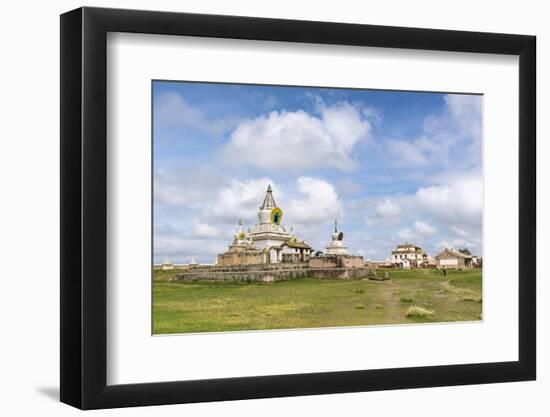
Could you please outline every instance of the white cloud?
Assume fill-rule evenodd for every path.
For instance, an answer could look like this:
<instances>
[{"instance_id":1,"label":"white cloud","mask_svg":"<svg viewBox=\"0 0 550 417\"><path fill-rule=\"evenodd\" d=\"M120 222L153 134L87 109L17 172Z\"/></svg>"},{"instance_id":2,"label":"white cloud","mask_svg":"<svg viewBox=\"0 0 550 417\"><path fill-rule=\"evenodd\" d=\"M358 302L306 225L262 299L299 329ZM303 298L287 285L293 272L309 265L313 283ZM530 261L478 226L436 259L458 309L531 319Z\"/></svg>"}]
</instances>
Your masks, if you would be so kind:
<instances>
[{"instance_id":1,"label":"white cloud","mask_svg":"<svg viewBox=\"0 0 550 417\"><path fill-rule=\"evenodd\" d=\"M338 193L341 195L346 196L354 194L360 191L361 189L361 185L354 181L350 178L349 177L345 177L338 181L337 185Z\"/></svg>"},{"instance_id":2,"label":"white cloud","mask_svg":"<svg viewBox=\"0 0 550 417\"><path fill-rule=\"evenodd\" d=\"M194 208L202 206L203 202L211 200L218 189L226 183L226 179L219 174L214 167L204 166L198 167L186 165L174 167L170 169L156 170L154 182L154 197L155 207L190 208Z\"/></svg>"},{"instance_id":3,"label":"white cloud","mask_svg":"<svg viewBox=\"0 0 550 417\"><path fill-rule=\"evenodd\" d=\"M390 159L395 166L416 167L425 166L429 164L430 160L428 155L426 155L426 151L425 140L418 140L412 143L404 140L396 140L392 139L387 141L386 142L386 150Z\"/></svg>"},{"instance_id":4,"label":"white cloud","mask_svg":"<svg viewBox=\"0 0 550 417\"><path fill-rule=\"evenodd\" d=\"M370 231L384 241L393 235L397 239L409 241L421 244L430 254L444 247L467 247L474 252L481 255L482 247L482 226L483 182L481 176L469 175L446 177L443 183L420 188L412 194L384 198L371 204L372 210L366 221Z\"/></svg>"},{"instance_id":5,"label":"white cloud","mask_svg":"<svg viewBox=\"0 0 550 417\"><path fill-rule=\"evenodd\" d=\"M429 236L434 235L438 233L438 229L431 225L425 222L420 221L416 221L414 224L414 228L417 233L424 236Z\"/></svg>"},{"instance_id":6,"label":"white cloud","mask_svg":"<svg viewBox=\"0 0 550 417\"><path fill-rule=\"evenodd\" d=\"M434 235L438 233L438 229L435 227L425 222L421 221L415 221L411 227L407 227L403 229L399 230L397 234L400 239L407 240L421 240L426 237Z\"/></svg>"},{"instance_id":7,"label":"white cloud","mask_svg":"<svg viewBox=\"0 0 550 417\"><path fill-rule=\"evenodd\" d=\"M453 225L452 224L451 229L456 235L463 237L467 237L469 233L465 230L461 228L456 226L457 225Z\"/></svg>"},{"instance_id":8,"label":"white cloud","mask_svg":"<svg viewBox=\"0 0 550 417\"><path fill-rule=\"evenodd\" d=\"M199 238L211 238L216 237L219 235L219 231L214 227L206 223L202 222L198 221L200 222L195 223L193 227L193 236Z\"/></svg>"},{"instance_id":9,"label":"white cloud","mask_svg":"<svg viewBox=\"0 0 550 417\"><path fill-rule=\"evenodd\" d=\"M422 133L418 138L410 139L392 139L386 140L383 146L389 163L398 167L413 169L421 167L440 167L457 169L461 167L472 168L481 164L481 150L482 96L449 94L444 97L445 103L445 109L442 114L430 116L425 119ZM460 154L460 158L455 157Z\"/></svg>"},{"instance_id":10,"label":"white cloud","mask_svg":"<svg viewBox=\"0 0 550 417\"><path fill-rule=\"evenodd\" d=\"M454 249L459 250L457 249L467 248L474 251L473 254L478 255L476 251L479 246L475 243L469 240L461 239L454 239L452 240L445 240L438 243L437 246L440 249L448 248L449 249Z\"/></svg>"},{"instance_id":11,"label":"white cloud","mask_svg":"<svg viewBox=\"0 0 550 417\"><path fill-rule=\"evenodd\" d=\"M482 97L474 95L465 95L451 94L444 97L447 107L449 113L457 127L460 133L468 135L474 138L480 137L481 133L481 129L482 101ZM440 126L435 126L436 128L440 128Z\"/></svg>"},{"instance_id":12,"label":"white cloud","mask_svg":"<svg viewBox=\"0 0 550 417\"><path fill-rule=\"evenodd\" d=\"M245 181L232 180L229 185L222 188L217 192L216 198L206 203L206 206L201 217L210 221L226 223L227 224L236 224L241 217L248 224L256 221L258 209L264 198L268 185L271 184L276 198L282 196L273 180L265 177L263 178Z\"/></svg>"},{"instance_id":13,"label":"white cloud","mask_svg":"<svg viewBox=\"0 0 550 417\"><path fill-rule=\"evenodd\" d=\"M395 196L387 195L397 187L389 187L386 193L381 187L373 187L373 192L384 192L378 200L363 195L365 183L352 172L334 180L334 184L317 176L330 170L353 171L359 161L354 155L371 139L371 123L377 124L374 110L344 102L329 106L319 100L314 114L303 111L276 111L238 124L220 154L235 165L230 168L213 162L205 169L187 164L161 166L166 172L155 173L155 209L166 224L155 225L155 256L167 254L174 260L188 261L191 256L199 256L198 262L213 262L217 253L223 252L231 241L238 219L242 218L247 229L257 223L257 212L269 183L274 187L275 199L284 211L283 223L288 227L293 224L297 234L317 249L323 249L329 242L333 218L338 216L348 246L353 253L361 253L374 259L385 259L400 239L417 242L433 256L442 246L467 247L477 254L481 254L481 231L483 186L479 168L481 163L481 98L450 95L445 98L446 107L442 114L426 119L421 133L411 141L392 139L380 144L399 170L383 166L369 178L368 184L382 184L382 174L387 177L384 183L393 184L409 181ZM166 96L165 108L155 115L172 118L171 123L199 130L213 136L227 131L230 121L214 122L196 108L191 107L182 96L174 97ZM418 183L409 179L416 172L421 185L411 192L410 186ZM359 223L363 221L368 212L368 235ZM230 178L253 178L257 178L243 181Z\"/></svg>"},{"instance_id":14,"label":"white cloud","mask_svg":"<svg viewBox=\"0 0 550 417\"><path fill-rule=\"evenodd\" d=\"M402 210L398 199L386 198L377 202L374 209L373 219L378 219L393 218L401 216Z\"/></svg>"},{"instance_id":15,"label":"white cloud","mask_svg":"<svg viewBox=\"0 0 550 417\"><path fill-rule=\"evenodd\" d=\"M287 209L289 221L296 225L319 224L330 222L341 213L341 205L333 185L325 180L308 177L298 177L297 182L298 191L301 195L299 198L291 199Z\"/></svg>"},{"instance_id":16,"label":"white cloud","mask_svg":"<svg viewBox=\"0 0 550 417\"><path fill-rule=\"evenodd\" d=\"M382 122L383 118L381 114L376 108L370 106L366 106L361 109L361 113L371 121L375 124L377 124Z\"/></svg>"},{"instance_id":17,"label":"white cloud","mask_svg":"<svg viewBox=\"0 0 550 417\"><path fill-rule=\"evenodd\" d=\"M429 213L435 218L450 225L473 226L480 226L482 220L483 198L483 186L482 177L461 177L452 182L447 184L420 188L416 193L414 198L418 208Z\"/></svg>"},{"instance_id":18,"label":"white cloud","mask_svg":"<svg viewBox=\"0 0 550 417\"><path fill-rule=\"evenodd\" d=\"M155 122L162 126L174 126L190 128L204 132L212 136L216 137L221 135L235 124L235 121L230 120L212 119L208 118L202 111L190 105L180 93L172 92L165 92L156 99L154 112Z\"/></svg>"},{"instance_id":19,"label":"white cloud","mask_svg":"<svg viewBox=\"0 0 550 417\"><path fill-rule=\"evenodd\" d=\"M407 241L413 240L416 239L416 235L415 235L414 231L407 227L398 231L397 236L401 239Z\"/></svg>"},{"instance_id":20,"label":"white cloud","mask_svg":"<svg viewBox=\"0 0 550 417\"><path fill-rule=\"evenodd\" d=\"M216 259L216 255L227 249L227 245L218 240L210 239L204 239L200 240L186 237L182 234L181 236L168 236L167 235L155 235L154 244L155 262L161 262L166 255L174 262L189 262L192 257L197 257L199 262L213 263Z\"/></svg>"},{"instance_id":21,"label":"white cloud","mask_svg":"<svg viewBox=\"0 0 550 417\"><path fill-rule=\"evenodd\" d=\"M154 190L154 194L155 204L158 204L170 206L184 206L190 201L189 197L187 193L182 193L179 187L175 185L171 184L164 184L160 183L155 183Z\"/></svg>"},{"instance_id":22,"label":"white cloud","mask_svg":"<svg viewBox=\"0 0 550 417\"><path fill-rule=\"evenodd\" d=\"M358 142L367 140L371 129L369 121L362 115L361 110L346 102L342 102L332 106L319 106L319 115L312 115L302 110L294 111L276 111L240 123L231 135L230 140L224 150L225 157L233 163L253 165L264 169L302 171L317 168L334 168L345 171L350 171L358 164L353 160L352 149Z\"/></svg>"},{"instance_id":23,"label":"white cloud","mask_svg":"<svg viewBox=\"0 0 550 417\"><path fill-rule=\"evenodd\" d=\"M420 187L414 194L394 197L388 197L376 202L370 218L374 220L385 217L414 218L422 217L433 219L451 228L457 234L466 233L465 230L472 228L480 228L482 220L483 200L483 182L481 176L463 176L452 178L447 182L432 186ZM425 222L419 222L415 229L422 230L427 230Z\"/></svg>"},{"instance_id":24,"label":"white cloud","mask_svg":"<svg viewBox=\"0 0 550 417\"><path fill-rule=\"evenodd\" d=\"M265 196L267 186L271 184L276 202L284 211L283 223L288 228L293 225L298 236L318 248L322 248L328 243L331 223L342 211L338 195L333 185L325 180L309 177L298 177L295 182L285 184L285 193L270 178L262 178L245 181L234 180L219 188L212 199L193 210L195 219L187 229L184 221L179 229L167 223L160 224L155 229L155 253L157 260L167 255L174 260L187 261L192 256L199 256L198 262L213 262L217 253L222 253L230 242L238 220L242 217L245 228L252 227L258 222L258 210Z\"/></svg>"}]
</instances>

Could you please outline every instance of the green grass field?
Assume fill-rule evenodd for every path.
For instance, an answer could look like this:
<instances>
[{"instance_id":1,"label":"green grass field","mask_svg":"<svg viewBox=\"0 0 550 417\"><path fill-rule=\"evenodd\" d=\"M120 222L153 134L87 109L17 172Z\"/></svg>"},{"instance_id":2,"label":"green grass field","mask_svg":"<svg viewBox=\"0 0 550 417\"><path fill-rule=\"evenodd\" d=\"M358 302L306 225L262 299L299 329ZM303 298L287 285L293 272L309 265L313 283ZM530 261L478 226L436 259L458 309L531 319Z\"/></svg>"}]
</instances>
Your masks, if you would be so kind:
<instances>
[{"instance_id":1,"label":"green grass field","mask_svg":"<svg viewBox=\"0 0 550 417\"><path fill-rule=\"evenodd\" d=\"M389 270L391 280L385 281L320 279L306 278L270 283L176 282L167 280L178 272L170 271L155 271L153 286L154 294L154 334L302 328L461 321L474 321L482 319L482 273L480 269L464 271L448 271L447 276L435 270Z\"/></svg>"}]
</instances>

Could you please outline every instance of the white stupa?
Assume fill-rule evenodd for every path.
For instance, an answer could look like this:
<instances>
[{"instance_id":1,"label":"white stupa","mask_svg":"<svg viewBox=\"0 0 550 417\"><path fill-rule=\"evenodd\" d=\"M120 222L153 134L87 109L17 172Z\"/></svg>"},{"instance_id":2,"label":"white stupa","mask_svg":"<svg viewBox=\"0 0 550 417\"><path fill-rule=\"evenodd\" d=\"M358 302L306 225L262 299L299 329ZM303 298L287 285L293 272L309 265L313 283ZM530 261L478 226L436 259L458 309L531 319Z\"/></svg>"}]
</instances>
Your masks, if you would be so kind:
<instances>
[{"instance_id":1,"label":"white stupa","mask_svg":"<svg viewBox=\"0 0 550 417\"><path fill-rule=\"evenodd\" d=\"M277 206L273 196L271 185L269 185L263 203L259 209L258 216L259 222L249 234L250 238L256 247L260 249L269 248L275 246L279 246L284 242L289 241L292 237L281 222L283 214L282 210Z\"/></svg>"},{"instance_id":2,"label":"white stupa","mask_svg":"<svg viewBox=\"0 0 550 417\"><path fill-rule=\"evenodd\" d=\"M238 227L234 235L234 239L231 245L229 245L229 251L248 251L256 249L250 237L249 233L243 231L243 224L242 219L239 218Z\"/></svg>"},{"instance_id":3,"label":"white stupa","mask_svg":"<svg viewBox=\"0 0 550 417\"><path fill-rule=\"evenodd\" d=\"M162 262L161 269L164 270L172 270L174 269L174 265L167 256L166 256L163 263Z\"/></svg>"},{"instance_id":4,"label":"white stupa","mask_svg":"<svg viewBox=\"0 0 550 417\"><path fill-rule=\"evenodd\" d=\"M331 242L329 246L327 246L326 255L348 255L347 247L343 243L343 233L338 231L338 224L335 218L334 227L334 232L331 236Z\"/></svg>"}]
</instances>

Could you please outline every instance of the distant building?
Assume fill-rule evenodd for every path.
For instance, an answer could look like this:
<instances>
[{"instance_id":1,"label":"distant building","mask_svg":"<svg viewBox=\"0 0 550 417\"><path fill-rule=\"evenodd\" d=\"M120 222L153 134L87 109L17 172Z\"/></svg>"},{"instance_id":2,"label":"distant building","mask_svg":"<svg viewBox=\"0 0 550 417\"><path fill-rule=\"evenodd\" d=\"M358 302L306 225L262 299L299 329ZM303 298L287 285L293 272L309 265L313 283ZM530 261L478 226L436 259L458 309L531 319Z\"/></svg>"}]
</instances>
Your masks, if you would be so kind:
<instances>
[{"instance_id":1,"label":"distant building","mask_svg":"<svg viewBox=\"0 0 550 417\"><path fill-rule=\"evenodd\" d=\"M482 257L478 256L472 256L472 266L476 268L481 268L482 266Z\"/></svg>"},{"instance_id":2,"label":"distant building","mask_svg":"<svg viewBox=\"0 0 550 417\"><path fill-rule=\"evenodd\" d=\"M174 264L167 258L169 257L165 257L165 259L161 266L161 269L164 270L173 270L174 268Z\"/></svg>"},{"instance_id":3,"label":"distant building","mask_svg":"<svg viewBox=\"0 0 550 417\"><path fill-rule=\"evenodd\" d=\"M406 269L421 267L424 267L428 265L430 260L428 254L419 246L406 242L397 246L396 248L391 254L391 262L394 267Z\"/></svg>"},{"instance_id":4,"label":"distant building","mask_svg":"<svg viewBox=\"0 0 550 417\"><path fill-rule=\"evenodd\" d=\"M435 258L437 267L442 269L446 269L450 268L453 269L472 268L474 265L472 256L462 253L457 250L450 248L444 248ZM476 260L477 263L477 257Z\"/></svg>"}]
</instances>

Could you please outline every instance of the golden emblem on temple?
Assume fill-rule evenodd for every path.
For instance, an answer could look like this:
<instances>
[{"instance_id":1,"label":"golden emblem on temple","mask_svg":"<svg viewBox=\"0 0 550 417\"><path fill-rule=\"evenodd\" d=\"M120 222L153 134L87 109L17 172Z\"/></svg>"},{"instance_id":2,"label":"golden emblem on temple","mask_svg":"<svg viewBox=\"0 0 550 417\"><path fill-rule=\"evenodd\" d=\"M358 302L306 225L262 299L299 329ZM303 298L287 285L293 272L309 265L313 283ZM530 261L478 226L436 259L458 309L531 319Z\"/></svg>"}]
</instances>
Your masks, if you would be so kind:
<instances>
[{"instance_id":1,"label":"golden emblem on temple","mask_svg":"<svg viewBox=\"0 0 550 417\"><path fill-rule=\"evenodd\" d=\"M279 225L281 222L283 214L282 210L278 207L276 207L271 210L271 223Z\"/></svg>"}]
</instances>

